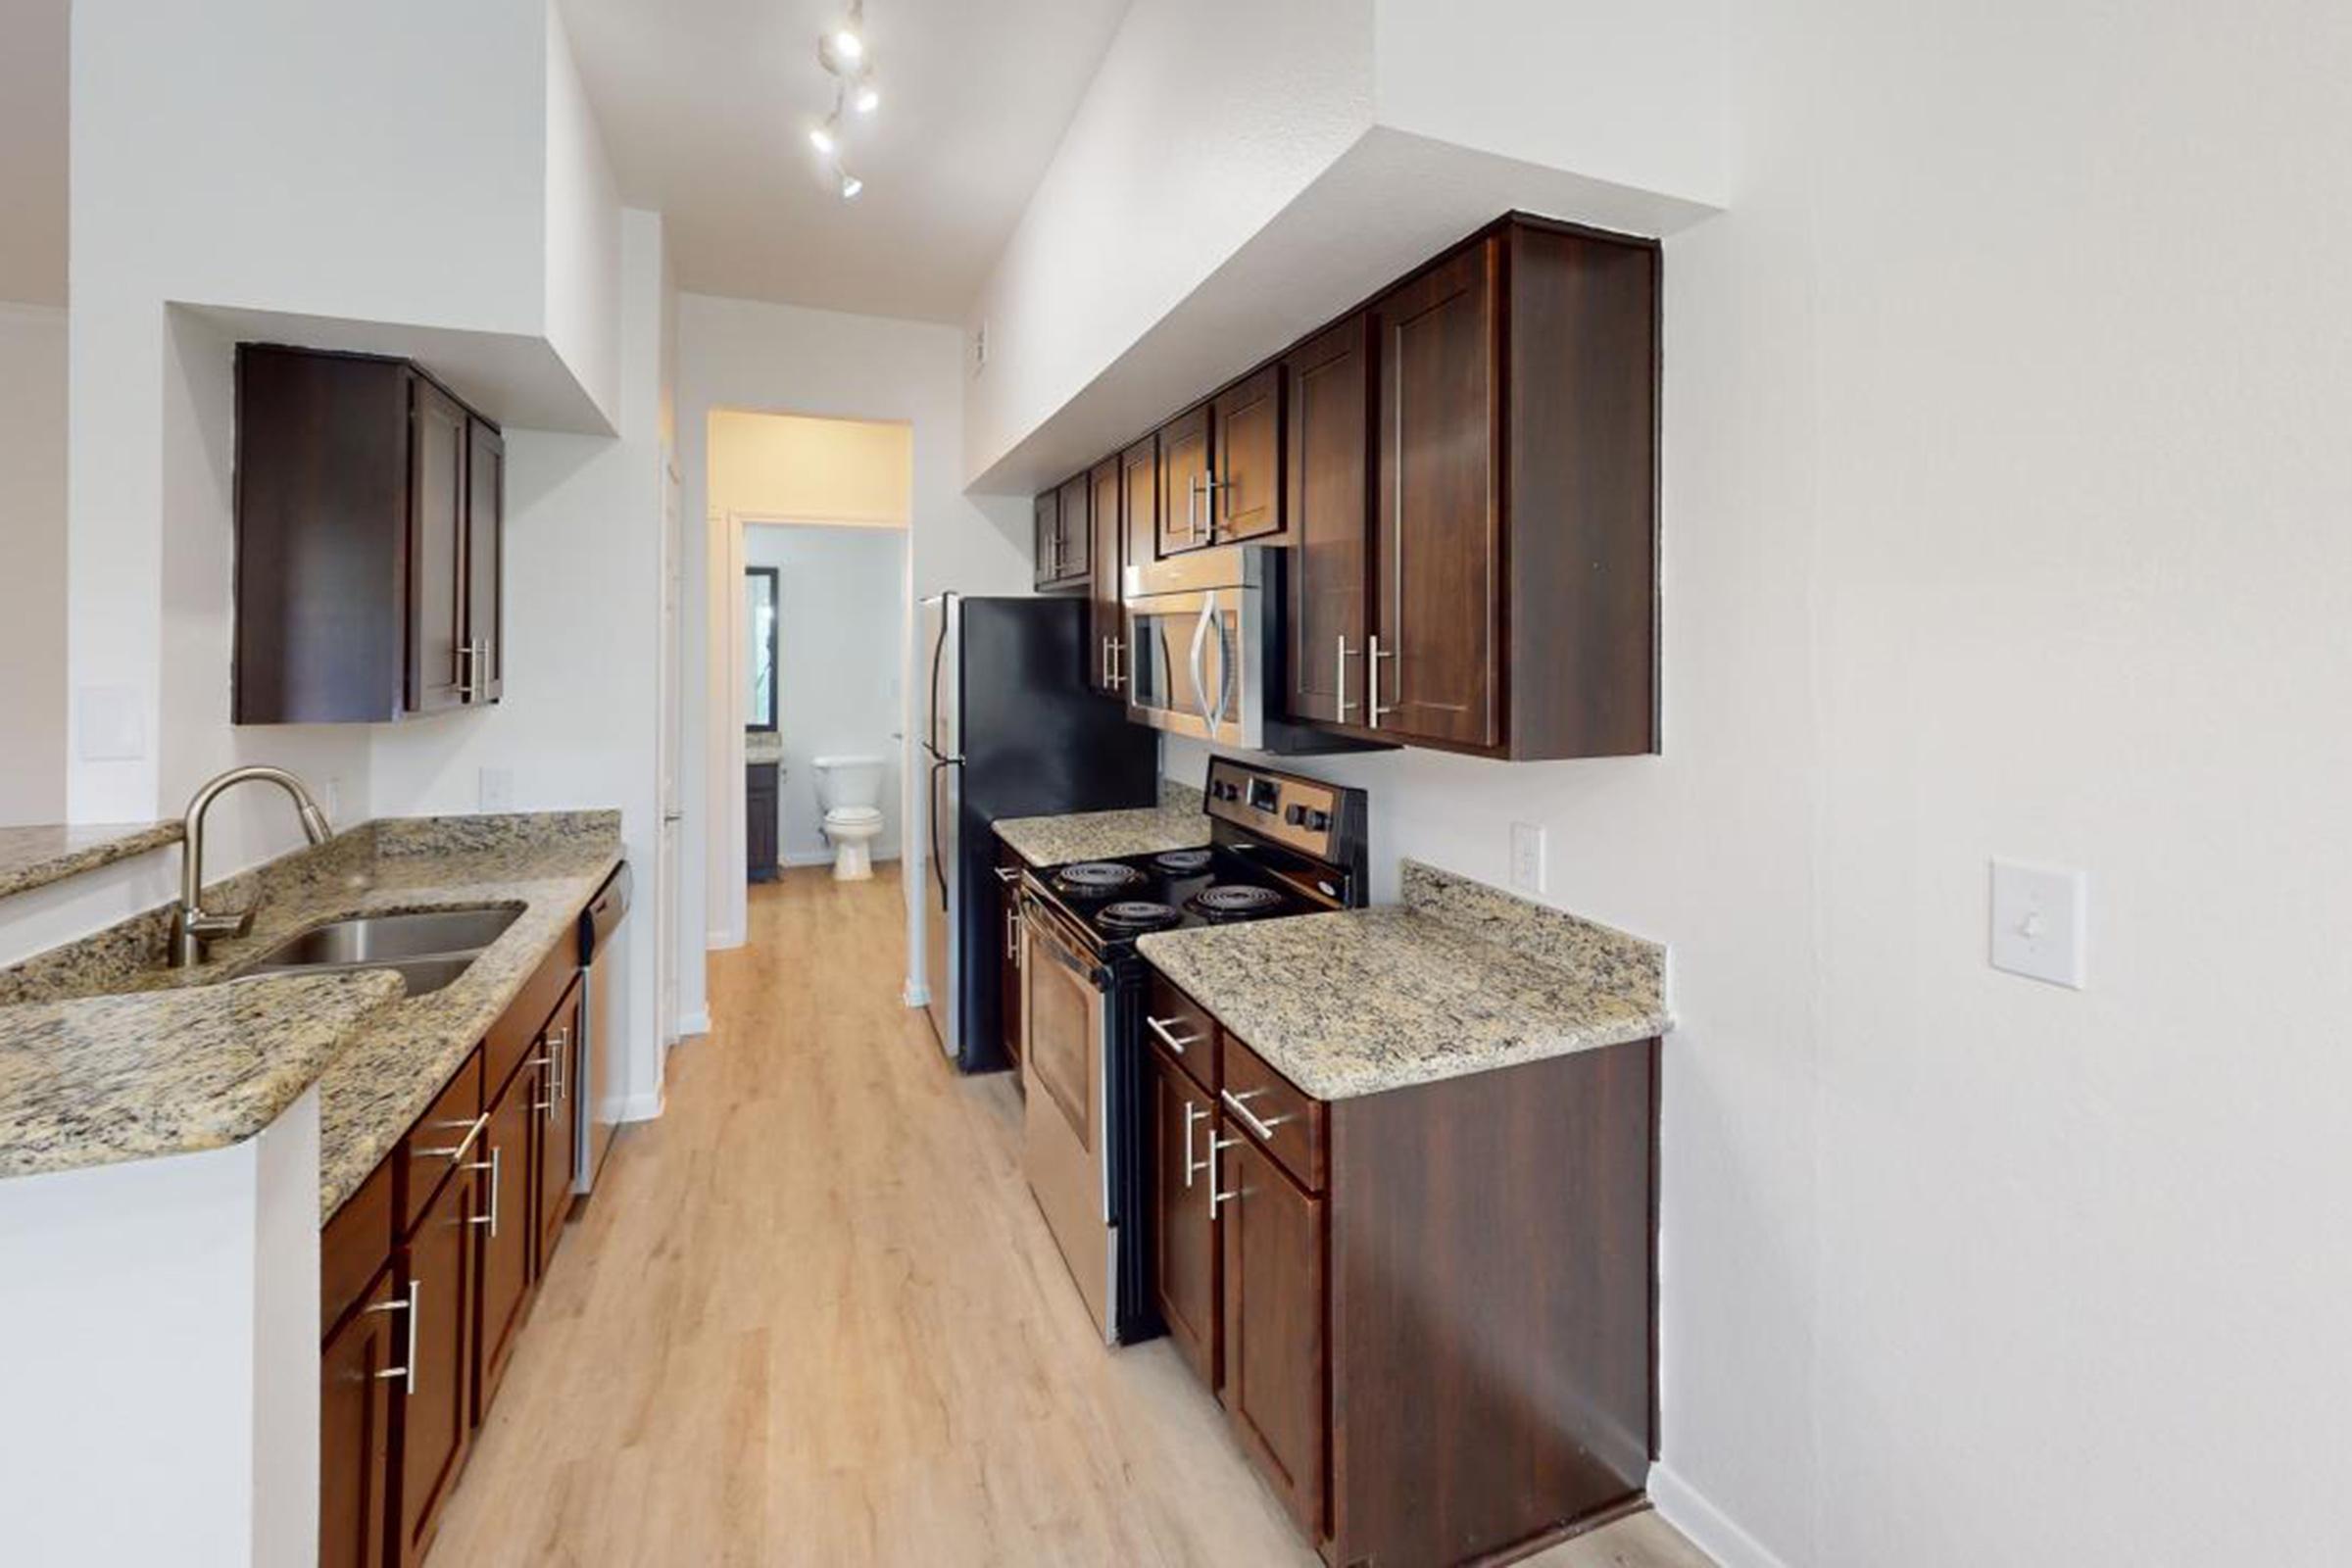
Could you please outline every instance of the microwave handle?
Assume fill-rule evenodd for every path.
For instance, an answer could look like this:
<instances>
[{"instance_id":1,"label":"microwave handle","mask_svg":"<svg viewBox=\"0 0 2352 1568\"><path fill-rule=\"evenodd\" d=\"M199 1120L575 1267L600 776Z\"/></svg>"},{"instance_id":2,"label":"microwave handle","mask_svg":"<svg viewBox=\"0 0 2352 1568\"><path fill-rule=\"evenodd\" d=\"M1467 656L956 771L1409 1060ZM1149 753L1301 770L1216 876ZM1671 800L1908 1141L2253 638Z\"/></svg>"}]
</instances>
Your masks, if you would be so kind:
<instances>
[{"instance_id":1,"label":"microwave handle","mask_svg":"<svg viewBox=\"0 0 2352 1568\"><path fill-rule=\"evenodd\" d=\"M1203 723L1209 728L1209 739L1215 740L1215 721L1206 696L1205 642L1215 611L1215 598L1212 592L1207 595L1190 646L1190 666L1194 692L1199 703Z\"/></svg>"},{"instance_id":2,"label":"microwave handle","mask_svg":"<svg viewBox=\"0 0 2352 1568\"><path fill-rule=\"evenodd\" d=\"M1212 635L1209 645L1215 652L1214 690L1214 705L1209 716L1210 737L1216 739L1228 714L1233 685L1231 664L1234 651L1212 593L1204 612L1203 625Z\"/></svg>"}]
</instances>

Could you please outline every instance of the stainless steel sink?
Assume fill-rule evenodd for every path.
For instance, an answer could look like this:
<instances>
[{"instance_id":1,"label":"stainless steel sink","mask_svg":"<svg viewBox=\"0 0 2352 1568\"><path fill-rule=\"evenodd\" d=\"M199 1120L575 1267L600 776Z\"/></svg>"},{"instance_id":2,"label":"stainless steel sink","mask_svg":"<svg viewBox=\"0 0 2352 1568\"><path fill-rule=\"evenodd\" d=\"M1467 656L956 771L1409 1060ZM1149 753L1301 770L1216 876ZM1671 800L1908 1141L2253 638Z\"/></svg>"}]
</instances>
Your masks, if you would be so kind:
<instances>
[{"instance_id":1,"label":"stainless steel sink","mask_svg":"<svg viewBox=\"0 0 2352 1568\"><path fill-rule=\"evenodd\" d=\"M297 972L316 973L389 968L402 976L412 997L445 988L466 969L483 949L514 922L521 910L513 907L485 906L354 917L315 927L276 946L240 973L250 975Z\"/></svg>"}]
</instances>

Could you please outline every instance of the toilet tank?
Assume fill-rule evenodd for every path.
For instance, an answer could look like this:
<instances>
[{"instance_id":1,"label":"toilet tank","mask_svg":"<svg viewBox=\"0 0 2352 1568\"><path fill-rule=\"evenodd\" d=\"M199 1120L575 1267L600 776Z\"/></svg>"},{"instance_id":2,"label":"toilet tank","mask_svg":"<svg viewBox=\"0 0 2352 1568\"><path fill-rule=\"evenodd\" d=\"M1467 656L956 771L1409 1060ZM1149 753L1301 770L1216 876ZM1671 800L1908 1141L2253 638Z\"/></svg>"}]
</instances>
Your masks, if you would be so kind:
<instances>
[{"instance_id":1,"label":"toilet tank","mask_svg":"<svg viewBox=\"0 0 2352 1568\"><path fill-rule=\"evenodd\" d=\"M819 756L813 760L820 808L828 811L840 808L878 808L886 760L878 756Z\"/></svg>"}]
</instances>

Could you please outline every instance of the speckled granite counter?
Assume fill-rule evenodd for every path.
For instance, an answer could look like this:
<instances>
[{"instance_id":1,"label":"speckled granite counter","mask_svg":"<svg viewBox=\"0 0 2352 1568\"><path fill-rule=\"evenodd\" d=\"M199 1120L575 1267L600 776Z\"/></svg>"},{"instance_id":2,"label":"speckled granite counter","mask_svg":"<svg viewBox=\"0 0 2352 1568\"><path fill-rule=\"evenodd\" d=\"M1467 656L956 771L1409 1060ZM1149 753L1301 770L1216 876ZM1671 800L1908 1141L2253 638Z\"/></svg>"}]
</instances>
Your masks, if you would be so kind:
<instances>
[{"instance_id":1,"label":"speckled granite counter","mask_svg":"<svg viewBox=\"0 0 2352 1568\"><path fill-rule=\"evenodd\" d=\"M1200 791L1163 780L1160 805L1150 808L1004 819L992 824L998 836L1032 866L1044 867L1081 860L1108 858L1201 846L1209 842L1210 826Z\"/></svg>"},{"instance_id":2,"label":"speckled granite counter","mask_svg":"<svg viewBox=\"0 0 2352 1568\"><path fill-rule=\"evenodd\" d=\"M182 822L175 820L162 822L90 825L44 825L0 827L0 897L29 891L181 840Z\"/></svg>"},{"instance_id":3,"label":"speckled granite counter","mask_svg":"<svg viewBox=\"0 0 2352 1568\"><path fill-rule=\"evenodd\" d=\"M1407 860L1400 906L1151 934L1138 939L1144 956L1284 1076L1318 1100L1340 1100L1651 1037L1672 1028L1663 1001L1664 950L1654 944Z\"/></svg>"},{"instance_id":4,"label":"speckled granite counter","mask_svg":"<svg viewBox=\"0 0 2352 1568\"><path fill-rule=\"evenodd\" d=\"M208 889L208 906L234 909L259 900L257 923L248 937L215 944L209 962L189 971L161 967L170 911L153 911L1 972L0 1010L0 1059L43 1038L45 1011L59 1004L86 1008L85 1048L118 1042L126 1065L119 1095L145 1093L186 1126L204 1126L219 1113L198 1107L202 1082L176 1073L167 1047L138 1048L195 1019L246 1011L247 1083L241 1113L266 1123L315 1081L321 1097L321 1219L337 1209L423 1109L558 942L570 941L578 913L621 858L617 812L605 811L375 821ZM308 1021L254 999L276 995L294 979L219 985L292 934L348 915L480 906L517 906L521 913L454 983L434 993L408 999L390 974L368 975L370 1002L354 1009L332 1041L320 1045ZM84 1124L43 1168L57 1169L182 1150L172 1144L116 1153L104 1129ZM0 1116L0 1170L18 1152L12 1122Z\"/></svg>"}]
</instances>

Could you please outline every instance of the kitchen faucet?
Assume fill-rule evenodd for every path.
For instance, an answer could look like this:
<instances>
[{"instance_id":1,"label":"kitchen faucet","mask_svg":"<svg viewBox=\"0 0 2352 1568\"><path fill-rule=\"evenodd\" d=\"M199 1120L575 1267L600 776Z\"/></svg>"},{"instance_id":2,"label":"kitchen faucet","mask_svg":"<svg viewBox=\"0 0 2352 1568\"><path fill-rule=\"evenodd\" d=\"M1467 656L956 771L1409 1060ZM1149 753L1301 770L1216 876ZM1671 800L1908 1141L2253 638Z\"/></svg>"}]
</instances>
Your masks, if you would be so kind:
<instances>
[{"instance_id":1,"label":"kitchen faucet","mask_svg":"<svg viewBox=\"0 0 2352 1568\"><path fill-rule=\"evenodd\" d=\"M181 891L172 933L170 962L174 968L202 963L209 939L243 935L250 929L255 913L253 906L234 913L212 913L200 906L205 817L214 800L231 786L249 780L264 780L279 785L292 797L307 838L312 845L323 844L333 832L326 816L300 779L284 769L266 765L248 765L224 771L202 786L189 803L183 825Z\"/></svg>"}]
</instances>

